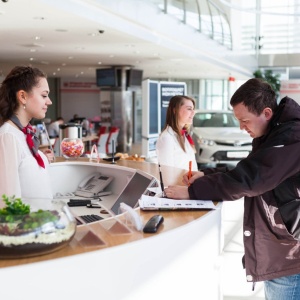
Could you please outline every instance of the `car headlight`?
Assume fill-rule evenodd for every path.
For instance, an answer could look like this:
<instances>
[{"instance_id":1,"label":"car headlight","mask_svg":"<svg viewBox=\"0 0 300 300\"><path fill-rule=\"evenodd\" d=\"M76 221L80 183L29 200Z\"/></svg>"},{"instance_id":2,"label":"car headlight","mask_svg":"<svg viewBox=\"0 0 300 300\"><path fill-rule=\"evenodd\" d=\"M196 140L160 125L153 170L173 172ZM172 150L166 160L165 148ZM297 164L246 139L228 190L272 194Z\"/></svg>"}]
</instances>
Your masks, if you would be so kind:
<instances>
[{"instance_id":1,"label":"car headlight","mask_svg":"<svg viewBox=\"0 0 300 300\"><path fill-rule=\"evenodd\" d=\"M203 138L199 138L198 140L200 147L201 145L204 146L213 146L215 145L215 141L213 140Z\"/></svg>"}]
</instances>

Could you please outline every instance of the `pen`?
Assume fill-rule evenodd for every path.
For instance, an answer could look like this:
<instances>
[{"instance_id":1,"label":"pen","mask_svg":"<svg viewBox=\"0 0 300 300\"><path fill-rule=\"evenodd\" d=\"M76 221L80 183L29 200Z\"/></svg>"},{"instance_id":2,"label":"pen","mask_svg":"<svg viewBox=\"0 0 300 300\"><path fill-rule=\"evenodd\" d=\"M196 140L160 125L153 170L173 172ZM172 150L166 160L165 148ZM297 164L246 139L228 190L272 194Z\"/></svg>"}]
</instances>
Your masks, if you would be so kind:
<instances>
[{"instance_id":1,"label":"pen","mask_svg":"<svg viewBox=\"0 0 300 300\"><path fill-rule=\"evenodd\" d=\"M162 176L161 168L160 164L158 164L159 168L160 181L162 193L163 198L165 196L164 191L164 186Z\"/></svg>"},{"instance_id":2,"label":"pen","mask_svg":"<svg viewBox=\"0 0 300 300\"><path fill-rule=\"evenodd\" d=\"M42 122L45 132L48 144L49 144L49 148L53 153L54 155L54 151L50 140L48 132L46 126L44 122ZM55 161L55 155L53 158L53 161Z\"/></svg>"},{"instance_id":3,"label":"pen","mask_svg":"<svg viewBox=\"0 0 300 300\"><path fill-rule=\"evenodd\" d=\"M192 161L189 161L189 165L188 178L189 180L192 176ZM190 186L190 183L189 184Z\"/></svg>"},{"instance_id":4,"label":"pen","mask_svg":"<svg viewBox=\"0 0 300 300\"><path fill-rule=\"evenodd\" d=\"M115 152L114 139L112 139L112 159L111 164L115 164L115 160L114 155L115 157Z\"/></svg>"}]
</instances>

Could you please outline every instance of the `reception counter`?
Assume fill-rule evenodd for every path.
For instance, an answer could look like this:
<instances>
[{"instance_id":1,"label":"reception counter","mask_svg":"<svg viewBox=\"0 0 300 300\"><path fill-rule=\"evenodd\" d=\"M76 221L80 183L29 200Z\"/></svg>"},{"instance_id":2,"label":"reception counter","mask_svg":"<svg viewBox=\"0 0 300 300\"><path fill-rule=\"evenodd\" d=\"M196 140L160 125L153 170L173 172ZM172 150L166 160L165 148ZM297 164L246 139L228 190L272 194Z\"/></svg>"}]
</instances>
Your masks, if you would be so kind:
<instances>
[{"instance_id":1,"label":"reception counter","mask_svg":"<svg viewBox=\"0 0 300 300\"><path fill-rule=\"evenodd\" d=\"M216 203L217 210L199 211L143 211L136 209L144 225L152 215L161 214L164 218L164 222L156 234L146 234L137 230L125 221L124 215L111 216L97 222L78 226L76 234L70 244L62 249L49 254L28 258L0 260L1 298L9 300L18 300L27 297L31 299L87 299L92 298L108 300L117 300L121 299L132 300L165 299L222 299L220 283L219 257L221 249L221 203ZM152 163L121 160L116 164L87 162L79 160L75 162L60 162L52 164L50 170L53 192L63 195L75 190L81 180L87 175L96 171L116 177L111 186L114 195L120 194L122 182L138 169L146 176L159 177L157 165ZM162 166L162 170L165 186L172 184L181 184L183 170Z\"/></svg>"}]
</instances>

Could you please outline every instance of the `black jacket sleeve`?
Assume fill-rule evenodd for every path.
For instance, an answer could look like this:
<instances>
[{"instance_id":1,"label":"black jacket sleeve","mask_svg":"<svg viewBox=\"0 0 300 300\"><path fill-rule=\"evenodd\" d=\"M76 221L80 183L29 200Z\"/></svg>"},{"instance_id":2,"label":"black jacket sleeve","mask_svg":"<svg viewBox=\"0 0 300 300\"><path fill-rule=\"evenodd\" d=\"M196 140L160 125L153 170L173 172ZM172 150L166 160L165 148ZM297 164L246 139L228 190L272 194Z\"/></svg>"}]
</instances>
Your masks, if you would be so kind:
<instances>
[{"instance_id":1,"label":"black jacket sleeve","mask_svg":"<svg viewBox=\"0 0 300 300\"><path fill-rule=\"evenodd\" d=\"M239 162L235 168L224 173L219 172L206 175L198 179L188 188L190 199L215 200L234 200L239 199L245 196L251 197L262 194L267 191L274 189L279 184L300 171L300 142L296 142L285 146L280 144L263 147Z\"/></svg>"}]
</instances>

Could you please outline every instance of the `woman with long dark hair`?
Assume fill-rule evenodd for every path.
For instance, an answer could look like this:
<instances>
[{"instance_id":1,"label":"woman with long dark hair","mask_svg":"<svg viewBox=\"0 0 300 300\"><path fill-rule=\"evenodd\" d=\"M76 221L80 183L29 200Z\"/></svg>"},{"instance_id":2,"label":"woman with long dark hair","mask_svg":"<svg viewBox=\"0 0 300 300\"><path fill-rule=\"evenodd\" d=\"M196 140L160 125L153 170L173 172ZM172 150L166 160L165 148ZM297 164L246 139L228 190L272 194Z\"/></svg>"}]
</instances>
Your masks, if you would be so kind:
<instances>
[{"instance_id":1,"label":"woman with long dark hair","mask_svg":"<svg viewBox=\"0 0 300 300\"><path fill-rule=\"evenodd\" d=\"M166 165L188 170L191 162L193 172L198 170L195 155L195 149L193 141L189 133L190 127L192 124L194 115L195 101L191 97L180 95L176 95L171 98L169 104L166 117L166 123L164 128L160 135L156 145L158 161L161 165Z\"/></svg>"}]
</instances>

